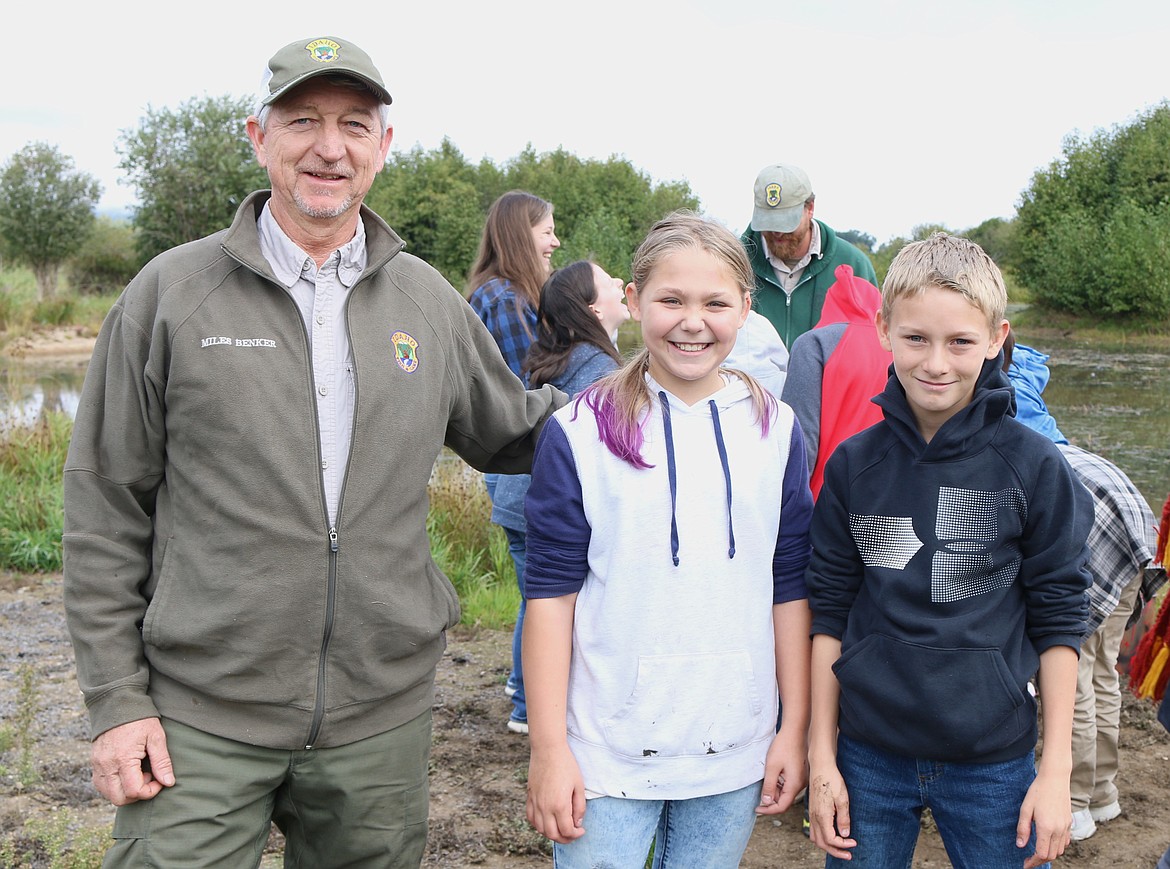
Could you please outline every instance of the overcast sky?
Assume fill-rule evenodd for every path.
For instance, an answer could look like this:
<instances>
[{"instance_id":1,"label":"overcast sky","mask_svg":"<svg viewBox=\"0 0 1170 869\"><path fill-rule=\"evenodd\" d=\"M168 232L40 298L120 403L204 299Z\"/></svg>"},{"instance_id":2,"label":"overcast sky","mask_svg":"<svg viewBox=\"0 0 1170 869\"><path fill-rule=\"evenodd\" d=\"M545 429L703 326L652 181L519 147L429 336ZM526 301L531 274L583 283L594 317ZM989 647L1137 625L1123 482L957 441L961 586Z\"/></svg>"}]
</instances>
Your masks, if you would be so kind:
<instances>
[{"instance_id":1,"label":"overcast sky","mask_svg":"<svg viewBox=\"0 0 1170 869\"><path fill-rule=\"evenodd\" d=\"M192 97L256 95L265 60L287 42L327 35L353 39L374 57L393 96L394 151L435 147L447 136L472 163L485 157L501 165L530 143L539 154L560 147L582 158L624 157L655 181L686 180L708 213L739 232L750 218L752 182L762 165L793 162L807 169L817 195L817 215L838 229L860 229L882 242L927 222L964 230L994 216L1010 217L1033 172L1059 157L1064 136L1123 124L1170 96L1170 5L1163 0L1113 2L1016 0L759 2L746 0L477 2L228 2L214 0L176 6L116 1L63 7L41 2L15 4L4 13L9 72L0 95L0 161L34 140L53 144L104 185L103 209L132 205L133 193L121 180L115 146L121 131L136 128L148 107L174 109Z\"/></svg>"}]
</instances>

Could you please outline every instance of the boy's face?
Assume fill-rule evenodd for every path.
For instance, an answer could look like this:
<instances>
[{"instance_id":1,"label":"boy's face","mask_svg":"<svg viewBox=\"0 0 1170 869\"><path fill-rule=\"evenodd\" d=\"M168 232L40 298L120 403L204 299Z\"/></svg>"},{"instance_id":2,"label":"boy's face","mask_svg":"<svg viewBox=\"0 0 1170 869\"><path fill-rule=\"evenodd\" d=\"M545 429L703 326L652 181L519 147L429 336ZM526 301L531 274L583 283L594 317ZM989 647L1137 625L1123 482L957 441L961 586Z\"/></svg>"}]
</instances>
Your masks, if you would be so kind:
<instances>
[{"instance_id":1,"label":"boy's face","mask_svg":"<svg viewBox=\"0 0 1170 869\"><path fill-rule=\"evenodd\" d=\"M997 355L1008 333L1009 323L1004 319L994 331L989 325L987 316L957 291L931 286L918 296L898 298L894 301L888 323L878 312L876 323L882 346L892 352L895 372L904 389L921 434L927 442L949 418L969 404L984 361Z\"/></svg>"}]
</instances>

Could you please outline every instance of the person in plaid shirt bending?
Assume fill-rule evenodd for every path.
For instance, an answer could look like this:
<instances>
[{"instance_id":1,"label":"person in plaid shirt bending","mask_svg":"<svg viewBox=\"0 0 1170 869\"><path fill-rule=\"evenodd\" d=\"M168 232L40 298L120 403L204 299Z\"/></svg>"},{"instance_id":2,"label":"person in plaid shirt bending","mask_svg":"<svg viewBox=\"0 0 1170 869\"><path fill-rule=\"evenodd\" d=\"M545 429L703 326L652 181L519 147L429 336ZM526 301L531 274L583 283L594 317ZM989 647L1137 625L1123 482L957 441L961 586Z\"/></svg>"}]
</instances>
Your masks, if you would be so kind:
<instances>
[{"instance_id":1,"label":"person in plaid shirt bending","mask_svg":"<svg viewBox=\"0 0 1170 869\"><path fill-rule=\"evenodd\" d=\"M1088 568L1093 580L1089 590L1088 630L1080 651L1074 717L1071 798L1073 815L1072 840L1083 840L1095 834L1098 825L1122 814L1116 782L1121 704L1120 678L1116 668L1123 632L1166 580L1165 567L1154 565L1156 520L1147 502L1124 472L1101 456L1071 444L1060 433L1040 394L1048 380L1047 356L1015 343L1012 335L1005 344L1005 370L1016 391L1017 419L1054 441L1094 500L1094 519L1087 542L1089 553Z\"/></svg>"}]
</instances>

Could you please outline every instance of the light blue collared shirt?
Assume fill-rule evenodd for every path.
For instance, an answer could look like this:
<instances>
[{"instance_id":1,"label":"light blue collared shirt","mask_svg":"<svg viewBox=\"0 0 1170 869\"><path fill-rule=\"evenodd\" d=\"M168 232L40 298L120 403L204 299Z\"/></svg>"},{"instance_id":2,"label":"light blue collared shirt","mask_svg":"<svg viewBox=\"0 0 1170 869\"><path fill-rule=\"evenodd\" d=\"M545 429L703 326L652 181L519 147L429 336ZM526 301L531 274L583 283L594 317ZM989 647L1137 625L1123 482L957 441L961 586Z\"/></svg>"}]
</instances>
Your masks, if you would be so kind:
<instances>
[{"instance_id":1,"label":"light blue collared shirt","mask_svg":"<svg viewBox=\"0 0 1170 869\"><path fill-rule=\"evenodd\" d=\"M353 359L345 316L345 304L350 290L362 275L367 262L365 224L359 219L353 239L330 255L319 269L313 258L297 246L281 228L266 203L257 222L261 252L296 303L305 323L312 360L314 386L321 446L321 472L330 525L336 524L341 488L349 456L354 415L355 389Z\"/></svg>"}]
</instances>

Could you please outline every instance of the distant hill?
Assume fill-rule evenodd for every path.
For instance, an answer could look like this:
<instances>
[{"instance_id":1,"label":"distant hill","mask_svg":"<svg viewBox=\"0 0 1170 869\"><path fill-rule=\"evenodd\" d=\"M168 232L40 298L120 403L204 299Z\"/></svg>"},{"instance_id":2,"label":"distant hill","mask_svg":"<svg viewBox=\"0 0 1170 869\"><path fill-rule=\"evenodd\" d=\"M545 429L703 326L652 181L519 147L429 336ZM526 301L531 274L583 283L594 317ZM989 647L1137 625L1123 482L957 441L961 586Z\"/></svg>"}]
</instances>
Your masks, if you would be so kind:
<instances>
[{"instance_id":1,"label":"distant hill","mask_svg":"<svg viewBox=\"0 0 1170 869\"><path fill-rule=\"evenodd\" d=\"M120 221L131 221L133 214L133 206L98 206L95 211L96 215L100 217L107 217L113 220Z\"/></svg>"}]
</instances>

